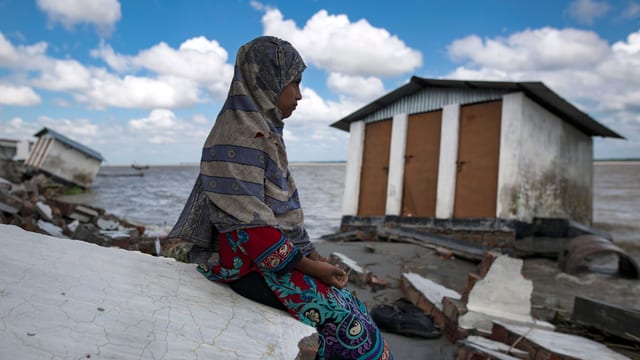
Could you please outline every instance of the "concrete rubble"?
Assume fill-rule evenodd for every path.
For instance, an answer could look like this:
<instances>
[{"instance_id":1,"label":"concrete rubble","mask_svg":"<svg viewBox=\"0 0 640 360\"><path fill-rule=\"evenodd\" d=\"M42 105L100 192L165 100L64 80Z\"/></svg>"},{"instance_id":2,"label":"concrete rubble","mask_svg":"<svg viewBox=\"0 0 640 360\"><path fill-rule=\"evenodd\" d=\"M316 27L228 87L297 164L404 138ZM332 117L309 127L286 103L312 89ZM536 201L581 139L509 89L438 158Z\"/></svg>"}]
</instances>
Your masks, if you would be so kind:
<instances>
[{"instance_id":1,"label":"concrete rubble","mask_svg":"<svg viewBox=\"0 0 640 360\"><path fill-rule=\"evenodd\" d=\"M420 254L412 255L411 245L372 241L355 242L326 242L319 245L321 249L332 249L331 259L358 276L350 276L350 283L360 288L358 294L369 308L381 303L394 303L394 299L408 300L427 314L431 315L444 334L442 339L422 341L431 345L419 345L428 358L485 359L633 359L639 358L629 354L640 348L640 341L625 344L621 339L614 343L597 336L587 327L580 327L574 323L569 327L561 321L559 326L533 315L533 281L522 275L524 260L489 251L481 262L474 265L468 262L442 256L442 251L431 249L430 261L422 258ZM386 258L378 253L387 252L393 248L398 250L386 259L392 263L396 257L403 271L397 281L391 281L387 289L377 295L361 277L371 278L379 273L391 278L388 265L376 264ZM427 265L429 277L440 280L445 279L450 270L455 270L450 274L460 278L460 269L468 268L465 280L458 282L461 293L413 271L415 264ZM406 350L405 346L410 346L412 339L386 333L386 337L399 358L416 355ZM450 269L446 271L434 263L436 259ZM620 353L606 346L615 344L614 349L628 349ZM357 259L367 261L367 266L359 266ZM634 329L638 327L630 324L627 328ZM396 290L400 291L400 295L394 295ZM612 326L610 320L605 325Z\"/></svg>"},{"instance_id":2,"label":"concrete rubble","mask_svg":"<svg viewBox=\"0 0 640 360\"><path fill-rule=\"evenodd\" d=\"M494 359L510 359L514 358L531 359L629 359L586 337L557 333L553 324L531 317L531 296L534 284L521 276L522 260L489 252L479 267L479 274L470 274L463 294L459 295L454 291L423 278L416 274L403 274L401 286L407 298L426 313L431 314L451 342L459 345L457 360L469 360L477 358Z\"/></svg>"},{"instance_id":3,"label":"concrete rubble","mask_svg":"<svg viewBox=\"0 0 640 360\"><path fill-rule=\"evenodd\" d=\"M211 282L198 273L193 264L182 263L169 258L151 256L138 252L98 246L86 242L53 237L23 230L14 225L0 225L0 245L3 249L0 258L0 359L88 359L93 358L132 359L294 359L299 353L298 342L314 333L315 329L298 322L287 313L255 303L236 294L226 285Z\"/></svg>"},{"instance_id":4,"label":"concrete rubble","mask_svg":"<svg viewBox=\"0 0 640 360\"><path fill-rule=\"evenodd\" d=\"M57 200L57 195L64 191L65 187L40 174L20 184L15 184L8 180L0 178L0 224L14 225L30 231L62 238L67 238L81 240L107 247L117 247L128 250L140 251L152 255L167 255L184 261L188 249L186 244L182 243L171 242L163 235L146 234L144 226L122 219L99 208L87 205L71 203Z\"/></svg>"}]
</instances>

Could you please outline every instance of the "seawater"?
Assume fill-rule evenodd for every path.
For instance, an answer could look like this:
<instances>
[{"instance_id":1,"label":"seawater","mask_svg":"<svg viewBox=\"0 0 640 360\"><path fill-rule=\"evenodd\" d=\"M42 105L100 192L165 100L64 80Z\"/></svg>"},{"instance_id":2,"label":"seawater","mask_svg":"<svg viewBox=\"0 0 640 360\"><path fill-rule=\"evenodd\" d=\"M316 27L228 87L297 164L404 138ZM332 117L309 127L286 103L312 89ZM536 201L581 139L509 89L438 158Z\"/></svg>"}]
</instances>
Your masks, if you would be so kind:
<instances>
[{"instance_id":1,"label":"seawater","mask_svg":"<svg viewBox=\"0 0 640 360\"><path fill-rule=\"evenodd\" d=\"M103 166L92 188L84 194L65 198L71 201L93 205L104 209L108 212L133 222L145 225L152 230L166 233L176 221L191 190L198 173L198 166L153 166L141 172L145 176L133 176L141 173L131 167ZM615 241L640 248L640 162L595 162L594 167L593 227L612 233ZM290 169L296 181L305 214L306 227L313 239L336 231L340 224L346 167L346 163L312 163L310 164L291 164Z\"/></svg>"},{"instance_id":2,"label":"seawater","mask_svg":"<svg viewBox=\"0 0 640 360\"><path fill-rule=\"evenodd\" d=\"M83 194L63 197L64 200L95 206L103 209L107 212L135 223L145 225L151 232L167 233L177 220L190 193L199 171L198 165L184 165L182 166L152 166L145 170L136 170L128 166L103 166L91 188ZM315 239L325 234L336 232L340 224L343 190L346 163L314 163L312 164L290 164L290 170L296 182L305 215L305 225L311 237Z\"/></svg>"}]
</instances>

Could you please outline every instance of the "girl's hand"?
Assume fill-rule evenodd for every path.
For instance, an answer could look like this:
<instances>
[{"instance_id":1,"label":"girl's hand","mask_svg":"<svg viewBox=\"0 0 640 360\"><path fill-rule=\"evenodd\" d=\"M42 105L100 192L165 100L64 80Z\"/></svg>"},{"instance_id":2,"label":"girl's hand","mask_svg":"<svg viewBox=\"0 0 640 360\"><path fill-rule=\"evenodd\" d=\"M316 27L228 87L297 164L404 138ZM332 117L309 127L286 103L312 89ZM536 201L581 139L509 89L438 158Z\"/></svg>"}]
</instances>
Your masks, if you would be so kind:
<instances>
[{"instance_id":1,"label":"girl's hand","mask_svg":"<svg viewBox=\"0 0 640 360\"><path fill-rule=\"evenodd\" d=\"M319 272L317 276L321 281L330 286L333 286L341 289L345 287L348 281L347 275L339 266L330 264L325 262L317 261L318 271Z\"/></svg>"},{"instance_id":2,"label":"girl's hand","mask_svg":"<svg viewBox=\"0 0 640 360\"><path fill-rule=\"evenodd\" d=\"M296 268L301 271L314 277L326 284L341 289L345 287L348 281L347 274L338 266L322 261L313 260L308 257L303 257L297 265Z\"/></svg>"}]
</instances>

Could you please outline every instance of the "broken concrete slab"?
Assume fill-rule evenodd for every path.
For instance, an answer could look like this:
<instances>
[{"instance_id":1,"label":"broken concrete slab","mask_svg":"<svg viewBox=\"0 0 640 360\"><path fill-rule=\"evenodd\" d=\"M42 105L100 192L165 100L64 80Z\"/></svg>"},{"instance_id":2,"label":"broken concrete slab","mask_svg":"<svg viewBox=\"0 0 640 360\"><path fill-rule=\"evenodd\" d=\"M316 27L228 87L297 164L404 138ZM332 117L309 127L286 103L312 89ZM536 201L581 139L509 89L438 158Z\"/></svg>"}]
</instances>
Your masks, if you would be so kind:
<instances>
[{"instance_id":1,"label":"broken concrete slab","mask_svg":"<svg viewBox=\"0 0 640 360\"><path fill-rule=\"evenodd\" d=\"M101 217L97 219L96 224L101 230L108 230L106 231L118 230L120 226L119 222L113 219L106 218L102 217Z\"/></svg>"},{"instance_id":2,"label":"broken concrete slab","mask_svg":"<svg viewBox=\"0 0 640 360\"><path fill-rule=\"evenodd\" d=\"M40 219L40 220L37 221L37 225L39 229L52 236L60 238L66 238L68 237L64 235L62 228L51 223Z\"/></svg>"},{"instance_id":3,"label":"broken concrete slab","mask_svg":"<svg viewBox=\"0 0 640 360\"><path fill-rule=\"evenodd\" d=\"M449 297L455 299L460 299L461 295L457 292L453 290L434 282L431 280L414 273L404 273L400 281L408 286L405 287L414 289L416 291L422 296L429 300L437 309L441 310L443 309L442 302L443 297Z\"/></svg>"},{"instance_id":4,"label":"broken concrete slab","mask_svg":"<svg viewBox=\"0 0 640 360\"><path fill-rule=\"evenodd\" d=\"M36 209L41 217L46 221L52 222L53 218L53 212L50 206L41 201L37 201L35 205L36 205Z\"/></svg>"},{"instance_id":5,"label":"broken concrete slab","mask_svg":"<svg viewBox=\"0 0 640 360\"><path fill-rule=\"evenodd\" d=\"M526 352L508 345L479 336L470 336L465 339L459 341L458 344L460 348L458 352L457 360L471 360L480 358L489 360L506 360L529 359L529 354Z\"/></svg>"},{"instance_id":6,"label":"broken concrete slab","mask_svg":"<svg viewBox=\"0 0 640 360\"><path fill-rule=\"evenodd\" d=\"M329 263L335 264L339 266L347 273L349 281L361 287L367 284L371 278L372 274L357 264L357 262L351 259L345 255L340 253L332 253L329 257Z\"/></svg>"},{"instance_id":7,"label":"broken concrete slab","mask_svg":"<svg viewBox=\"0 0 640 360\"><path fill-rule=\"evenodd\" d=\"M0 319L0 359L80 358L131 358L142 359L163 358L184 359L188 358L231 359L294 359L298 353L298 341L314 333L315 329L298 322L288 314L248 300L234 293L228 286L211 282L198 273L193 265L119 249L101 247L84 242L57 238L25 231L15 226L0 225L0 245L7 250L0 253Z\"/></svg>"},{"instance_id":8,"label":"broken concrete slab","mask_svg":"<svg viewBox=\"0 0 640 360\"><path fill-rule=\"evenodd\" d=\"M0 212L2 212L13 215L18 213L19 209L19 208L13 206L3 202L0 199Z\"/></svg>"},{"instance_id":9,"label":"broken concrete slab","mask_svg":"<svg viewBox=\"0 0 640 360\"><path fill-rule=\"evenodd\" d=\"M529 359L541 359L570 360L581 359L588 360L595 359L624 360L629 358L610 349L604 345L583 337L527 326L512 325L496 321L493 325L491 335L491 339L511 345L529 353Z\"/></svg>"},{"instance_id":10,"label":"broken concrete slab","mask_svg":"<svg viewBox=\"0 0 640 360\"><path fill-rule=\"evenodd\" d=\"M531 315L531 297L533 290L533 282L524 278L521 273L523 263L522 259L512 258L501 254L495 258L484 277L475 281L474 285L469 292L466 304L467 312L459 317L458 324L461 328L469 330L473 329L487 334L491 332L493 319L510 323L523 324L553 330L553 325L543 321L534 319Z\"/></svg>"}]
</instances>

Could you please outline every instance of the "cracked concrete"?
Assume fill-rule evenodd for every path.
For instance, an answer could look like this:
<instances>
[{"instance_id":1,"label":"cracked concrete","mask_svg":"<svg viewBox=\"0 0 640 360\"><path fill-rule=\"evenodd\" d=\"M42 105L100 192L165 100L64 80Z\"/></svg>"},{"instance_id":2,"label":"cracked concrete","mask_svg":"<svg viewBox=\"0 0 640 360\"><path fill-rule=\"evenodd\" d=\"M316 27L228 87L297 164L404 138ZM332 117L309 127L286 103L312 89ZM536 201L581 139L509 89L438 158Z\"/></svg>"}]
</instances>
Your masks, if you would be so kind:
<instances>
[{"instance_id":1,"label":"cracked concrete","mask_svg":"<svg viewBox=\"0 0 640 360\"><path fill-rule=\"evenodd\" d=\"M51 237L25 231L15 226L0 225L0 245L3 250L0 258L0 359L74 359L105 358L130 359L294 359L298 351L297 342L312 333L316 330L299 322L286 313L252 302L237 295L226 286L208 281L198 273L193 265L114 248L106 248L80 241Z\"/></svg>"}]
</instances>

